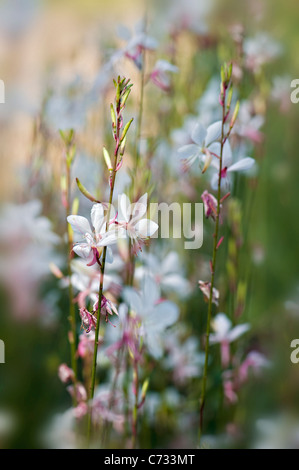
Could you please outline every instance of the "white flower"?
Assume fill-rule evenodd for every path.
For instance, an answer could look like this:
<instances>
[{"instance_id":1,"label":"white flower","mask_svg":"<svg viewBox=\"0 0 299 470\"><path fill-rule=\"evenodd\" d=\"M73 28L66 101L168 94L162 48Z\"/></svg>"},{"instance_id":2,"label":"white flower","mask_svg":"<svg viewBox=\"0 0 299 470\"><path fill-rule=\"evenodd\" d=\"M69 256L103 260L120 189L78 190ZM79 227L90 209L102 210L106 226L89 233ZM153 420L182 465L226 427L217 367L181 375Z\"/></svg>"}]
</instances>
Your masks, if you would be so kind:
<instances>
[{"instance_id":1,"label":"white flower","mask_svg":"<svg viewBox=\"0 0 299 470\"><path fill-rule=\"evenodd\" d=\"M232 152L228 139L223 146L222 161L221 181L221 185L225 184L229 185L229 174L233 172L247 171L253 167L255 163L254 159L250 157L245 157L240 159L234 163L233 158ZM214 190L218 188L219 166L220 162L218 158L213 158L210 166L218 170L212 174L211 181L211 186Z\"/></svg>"},{"instance_id":2,"label":"white flower","mask_svg":"<svg viewBox=\"0 0 299 470\"><path fill-rule=\"evenodd\" d=\"M140 280L142 279L144 275L151 275L160 286L163 292L176 292L179 296L184 297L190 293L190 283L182 276L182 269L178 254L173 250L161 259L157 256L151 253L144 253L140 260L144 262L144 266L138 266L135 271L135 279Z\"/></svg>"},{"instance_id":3,"label":"white flower","mask_svg":"<svg viewBox=\"0 0 299 470\"><path fill-rule=\"evenodd\" d=\"M221 136L222 121L217 121L206 128L200 123L200 122L196 124L191 134L191 138L193 143L182 146L178 150L179 153L186 161L187 166L193 165L194 161L198 159L200 163L204 161L212 155L215 154L219 155L220 149L220 143L216 141L218 141Z\"/></svg>"},{"instance_id":4,"label":"white flower","mask_svg":"<svg viewBox=\"0 0 299 470\"><path fill-rule=\"evenodd\" d=\"M154 67L150 75L150 77L153 83L161 89L165 91L168 91L170 87L170 80L168 74L169 73L177 73L179 69L178 68L178 67L172 64L165 60L158 60L154 66Z\"/></svg>"},{"instance_id":5,"label":"white flower","mask_svg":"<svg viewBox=\"0 0 299 470\"><path fill-rule=\"evenodd\" d=\"M217 314L212 322L212 326L214 331L210 336L210 340L211 344L226 342L230 343L234 341L250 329L250 325L248 323L244 324L238 325L232 329L232 323L224 313Z\"/></svg>"},{"instance_id":6,"label":"white flower","mask_svg":"<svg viewBox=\"0 0 299 470\"><path fill-rule=\"evenodd\" d=\"M141 332L150 354L157 359L161 357L163 353L163 334L166 328L174 324L177 320L179 316L179 310L176 304L170 301L160 301L160 290L158 286L151 277L145 276L142 282L142 288L141 292L137 292L134 288L126 287L123 292L125 301L129 306L141 320Z\"/></svg>"},{"instance_id":7,"label":"white flower","mask_svg":"<svg viewBox=\"0 0 299 470\"><path fill-rule=\"evenodd\" d=\"M117 232L115 228L111 228L106 231L106 219L104 215L104 210L102 204L94 204L91 210L91 219L94 230L92 230L88 221L85 217L74 215L67 216L67 219L74 231L82 235L86 242L80 242L74 245L73 250L76 254L86 260L89 266L95 264L101 255L102 247L116 243L117 239Z\"/></svg>"},{"instance_id":8,"label":"white flower","mask_svg":"<svg viewBox=\"0 0 299 470\"><path fill-rule=\"evenodd\" d=\"M235 134L242 138L246 138L255 143L260 143L263 138L262 132L260 130L264 123L266 118L260 114L256 114L251 102L247 100L243 100L240 104L240 106L237 119L232 130L232 134Z\"/></svg>"},{"instance_id":9,"label":"white flower","mask_svg":"<svg viewBox=\"0 0 299 470\"><path fill-rule=\"evenodd\" d=\"M140 249L145 240L154 235L154 234L158 229L158 224L151 220L143 217L147 210L147 192L134 204L131 204L129 198L123 193L118 199L118 221L117 223L121 230L122 235L125 234L133 241L133 250L136 254Z\"/></svg>"},{"instance_id":10,"label":"white flower","mask_svg":"<svg viewBox=\"0 0 299 470\"><path fill-rule=\"evenodd\" d=\"M215 344L219 343L221 348L221 359L223 368L225 368L229 365L230 357L230 343L236 340L242 335L249 330L250 326L249 324L242 324L232 328L232 323L224 313L218 313L212 322L212 326L214 333L210 334L210 343Z\"/></svg>"},{"instance_id":11,"label":"white flower","mask_svg":"<svg viewBox=\"0 0 299 470\"><path fill-rule=\"evenodd\" d=\"M142 63L143 56L142 52L145 50L155 50L158 44L156 40L146 34L144 30L144 26L143 22L136 23L135 29L133 35L131 32L126 26L122 25L118 25L118 33L119 37L128 42L122 51L125 56L131 59L136 64L137 68L141 70L143 64Z\"/></svg>"},{"instance_id":12,"label":"white flower","mask_svg":"<svg viewBox=\"0 0 299 470\"><path fill-rule=\"evenodd\" d=\"M258 72L264 64L270 62L278 57L282 52L282 46L266 33L258 33L255 37L249 38L245 40L243 45L245 57L245 62L247 67L254 72Z\"/></svg>"}]
</instances>

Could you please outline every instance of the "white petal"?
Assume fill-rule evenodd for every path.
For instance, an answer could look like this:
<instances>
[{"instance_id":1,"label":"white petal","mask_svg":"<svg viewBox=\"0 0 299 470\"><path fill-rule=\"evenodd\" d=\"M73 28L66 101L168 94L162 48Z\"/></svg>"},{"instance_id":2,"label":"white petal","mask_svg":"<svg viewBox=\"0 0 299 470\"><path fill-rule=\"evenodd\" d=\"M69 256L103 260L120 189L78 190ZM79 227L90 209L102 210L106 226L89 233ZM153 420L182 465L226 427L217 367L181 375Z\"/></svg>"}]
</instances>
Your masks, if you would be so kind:
<instances>
[{"instance_id":1,"label":"white petal","mask_svg":"<svg viewBox=\"0 0 299 470\"><path fill-rule=\"evenodd\" d=\"M209 145L208 149L210 153L215 154L219 157L220 156L221 146L220 142L214 142L210 145ZM218 160L214 155L214 157L219 163L219 158Z\"/></svg>"},{"instance_id":2,"label":"white petal","mask_svg":"<svg viewBox=\"0 0 299 470\"><path fill-rule=\"evenodd\" d=\"M203 147L207 134L207 130L200 122L196 124L196 125L192 132L191 137L193 141L201 147Z\"/></svg>"},{"instance_id":3,"label":"white petal","mask_svg":"<svg viewBox=\"0 0 299 470\"><path fill-rule=\"evenodd\" d=\"M141 284L143 303L147 308L148 309L154 306L161 296L160 289L156 282L155 281L152 276L151 276L147 274L143 277Z\"/></svg>"},{"instance_id":4,"label":"white petal","mask_svg":"<svg viewBox=\"0 0 299 470\"><path fill-rule=\"evenodd\" d=\"M176 73L179 71L178 67L165 60L158 60L155 65L154 68L154 70L159 70L163 72L169 72Z\"/></svg>"},{"instance_id":5,"label":"white petal","mask_svg":"<svg viewBox=\"0 0 299 470\"><path fill-rule=\"evenodd\" d=\"M146 320L146 324L147 328L149 328L153 331L164 331L168 327L174 324L178 320L179 316L179 309L177 305L173 302L166 300L156 305L152 313L148 316Z\"/></svg>"},{"instance_id":6,"label":"white petal","mask_svg":"<svg viewBox=\"0 0 299 470\"><path fill-rule=\"evenodd\" d=\"M229 172L238 171L245 171L251 168L255 164L255 160L254 159L250 157L247 157L240 160L229 167L227 171Z\"/></svg>"},{"instance_id":7,"label":"white petal","mask_svg":"<svg viewBox=\"0 0 299 470\"><path fill-rule=\"evenodd\" d=\"M158 224L153 221L149 219L141 219L141 220L137 222L135 226L135 230L138 236L142 238L145 238L150 237L157 231L159 227Z\"/></svg>"},{"instance_id":8,"label":"white petal","mask_svg":"<svg viewBox=\"0 0 299 470\"><path fill-rule=\"evenodd\" d=\"M91 213L91 220L96 233L100 233L102 227L105 221L104 212L104 210L102 204L95 204L92 206Z\"/></svg>"},{"instance_id":9,"label":"white petal","mask_svg":"<svg viewBox=\"0 0 299 470\"><path fill-rule=\"evenodd\" d=\"M242 325L238 325L232 329L229 333L227 337L230 342L235 340L238 338L250 329L250 325L248 324L240 324Z\"/></svg>"},{"instance_id":10,"label":"white petal","mask_svg":"<svg viewBox=\"0 0 299 470\"><path fill-rule=\"evenodd\" d=\"M125 287L122 292L125 303L139 315L143 315L142 314L144 307L141 298L140 294L134 289L130 287Z\"/></svg>"},{"instance_id":11,"label":"white petal","mask_svg":"<svg viewBox=\"0 0 299 470\"><path fill-rule=\"evenodd\" d=\"M118 198L118 220L121 221L129 222L130 217L131 213L130 211L131 205L130 201L126 194L122 193L124 194L119 195Z\"/></svg>"},{"instance_id":12,"label":"white petal","mask_svg":"<svg viewBox=\"0 0 299 470\"><path fill-rule=\"evenodd\" d=\"M84 217L76 215L71 215L67 217L67 220L70 224L73 230L84 235L87 233L92 234L92 231L89 223L87 219Z\"/></svg>"},{"instance_id":13,"label":"white petal","mask_svg":"<svg viewBox=\"0 0 299 470\"><path fill-rule=\"evenodd\" d=\"M129 29L125 26L123 24L119 24L118 26L117 24L117 34L119 38L125 40L125 41L129 41L131 37L131 33Z\"/></svg>"},{"instance_id":14,"label":"white petal","mask_svg":"<svg viewBox=\"0 0 299 470\"><path fill-rule=\"evenodd\" d=\"M113 230L111 230L104 234L101 239L97 244L98 247L107 246L116 243L117 239L118 239L118 235L117 231Z\"/></svg>"},{"instance_id":15,"label":"white petal","mask_svg":"<svg viewBox=\"0 0 299 470\"><path fill-rule=\"evenodd\" d=\"M169 253L168 253L162 262L162 264L161 269L164 274L168 273L172 273L178 271L180 265L179 258L178 254L174 251L173 251Z\"/></svg>"},{"instance_id":16,"label":"white petal","mask_svg":"<svg viewBox=\"0 0 299 470\"><path fill-rule=\"evenodd\" d=\"M214 173L211 178L210 184L212 189L215 190L217 189L218 185L218 174L216 173Z\"/></svg>"},{"instance_id":17,"label":"white petal","mask_svg":"<svg viewBox=\"0 0 299 470\"><path fill-rule=\"evenodd\" d=\"M231 165L233 157L231 147L229 141L227 140L224 145L223 147L222 162L222 168L228 167Z\"/></svg>"},{"instance_id":18,"label":"white petal","mask_svg":"<svg viewBox=\"0 0 299 470\"><path fill-rule=\"evenodd\" d=\"M219 336L222 338L226 338L231 327L231 322L227 316L223 313L218 313L212 322L212 326L217 336Z\"/></svg>"},{"instance_id":19,"label":"white petal","mask_svg":"<svg viewBox=\"0 0 299 470\"><path fill-rule=\"evenodd\" d=\"M132 221L136 221L139 219L146 213L147 209L147 193L146 193L134 204L132 204L132 211L131 209L132 217Z\"/></svg>"},{"instance_id":20,"label":"white petal","mask_svg":"<svg viewBox=\"0 0 299 470\"><path fill-rule=\"evenodd\" d=\"M113 262L113 254L112 249L108 246L107 245L106 258L106 262L110 264L114 263ZM106 279L106 282L109 275L105 273L104 282Z\"/></svg>"},{"instance_id":21,"label":"white petal","mask_svg":"<svg viewBox=\"0 0 299 470\"><path fill-rule=\"evenodd\" d=\"M175 292L179 295L181 296L185 296L189 294L190 292L190 285L188 281L180 275L178 274L168 274L168 275L164 277L161 284L163 289L167 290L165 291L171 290Z\"/></svg>"},{"instance_id":22,"label":"white petal","mask_svg":"<svg viewBox=\"0 0 299 470\"><path fill-rule=\"evenodd\" d=\"M150 354L156 359L160 359L163 355L163 351L161 343L161 339L160 335L156 332L151 332L146 334L146 343Z\"/></svg>"},{"instance_id":23,"label":"white petal","mask_svg":"<svg viewBox=\"0 0 299 470\"><path fill-rule=\"evenodd\" d=\"M182 158L188 158L194 156L200 156L201 152L200 148L195 144L190 144L182 146L178 150L178 152Z\"/></svg>"},{"instance_id":24,"label":"white petal","mask_svg":"<svg viewBox=\"0 0 299 470\"><path fill-rule=\"evenodd\" d=\"M82 258L87 259L85 260L89 259L92 254L91 246L89 244L81 243L83 244L78 244L73 247L73 251L79 256Z\"/></svg>"},{"instance_id":25,"label":"white petal","mask_svg":"<svg viewBox=\"0 0 299 470\"><path fill-rule=\"evenodd\" d=\"M209 126L207 130L207 135L205 141L205 146L209 146L211 143L217 140L221 137L222 123L222 121L217 121Z\"/></svg>"}]
</instances>

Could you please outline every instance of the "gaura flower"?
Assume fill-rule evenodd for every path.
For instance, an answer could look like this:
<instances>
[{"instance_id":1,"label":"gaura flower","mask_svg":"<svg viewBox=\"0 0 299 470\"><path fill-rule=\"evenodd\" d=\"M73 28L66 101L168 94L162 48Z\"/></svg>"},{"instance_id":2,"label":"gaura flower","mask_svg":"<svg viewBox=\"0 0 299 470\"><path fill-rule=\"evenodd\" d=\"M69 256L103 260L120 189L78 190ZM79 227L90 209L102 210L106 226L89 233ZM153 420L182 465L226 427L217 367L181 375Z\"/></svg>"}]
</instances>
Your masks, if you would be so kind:
<instances>
[{"instance_id":1,"label":"gaura flower","mask_svg":"<svg viewBox=\"0 0 299 470\"><path fill-rule=\"evenodd\" d=\"M200 122L196 124L191 134L191 138L193 143L189 144L183 146L178 149L179 154L183 157L186 166L189 167L197 160L199 160L199 163L205 162L203 172L210 162L214 154L219 155L220 151L220 143L216 141L218 141L221 135L222 121L217 121L206 128L200 123Z\"/></svg>"},{"instance_id":2,"label":"gaura flower","mask_svg":"<svg viewBox=\"0 0 299 470\"><path fill-rule=\"evenodd\" d=\"M162 291L166 293L171 292L175 292L178 296L183 297L187 296L191 290L190 282L183 276L183 271L178 254L174 251L170 251L168 254L162 253L158 256L152 253L142 253L141 259L142 265L135 268L135 279L141 281L144 275L151 275L160 287Z\"/></svg>"},{"instance_id":3,"label":"gaura flower","mask_svg":"<svg viewBox=\"0 0 299 470\"><path fill-rule=\"evenodd\" d=\"M141 293L130 287L126 287L123 292L124 299L134 313L140 319L140 335L144 341L150 354L157 359L162 357L163 353L163 335L166 328L174 324L177 320L179 316L179 310L176 304L170 301L166 300L161 301L160 294L160 289L151 276L144 276L142 283Z\"/></svg>"},{"instance_id":4,"label":"gaura flower","mask_svg":"<svg viewBox=\"0 0 299 470\"><path fill-rule=\"evenodd\" d=\"M168 73L177 73L179 69L178 68L178 67L172 64L165 60L158 60L154 66L154 67L150 75L150 79L156 86L164 91L168 91L170 88L170 81Z\"/></svg>"},{"instance_id":5,"label":"gaura flower","mask_svg":"<svg viewBox=\"0 0 299 470\"><path fill-rule=\"evenodd\" d=\"M229 363L230 357L229 344L237 339L251 328L248 323L235 326L236 327L232 328L232 323L224 313L218 313L212 322L212 327L214 331L210 336L210 340L211 344L215 344L219 343L221 347L221 353L222 363L223 367L227 367Z\"/></svg>"},{"instance_id":6,"label":"gaura flower","mask_svg":"<svg viewBox=\"0 0 299 470\"><path fill-rule=\"evenodd\" d=\"M233 162L233 157L231 148L228 139L223 146L222 162L221 179L221 186L230 184L230 173L235 172L246 171L252 168L255 163L254 159L250 157L245 157L240 159L236 162ZM218 158L214 158L211 162L211 167L217 170L212 174L211 181L211 185L212 189L216 190L218 186L218 180L220 160Z\"/></svg>"},{"instance_id":7,"label":"gaura flower","mask_svg":"<svg viewBox=\"0 0 299 470\"><path fill-rule=\"evenodd\" d=\"M102 253L103 247L113 244L117 241L117 233L116 229L110 226L106 232L106 219L104 215L104 209L102 204L98 203L93 205L91 211L91 219L94 230L91 229L89 222L85 217L74 215L67 216L67 220L74 231L82 235L86 242L79 242L74 245L73 250L79 257L83 258L87 261L87 265L91 266L98 262ZM109 262L109 255L108 260Z\"/></svg>"},{"instance_id":8,"label":"gaura flower","mask_svg":"<svg viewBox=\"0 0 299 470\"><path fill-rule=\"evenodd\" d=\"M143 50L155 50L158 44L156 40L146 34L144 30L144 25L142 21L136 25L133 34L125 25L119 25L118 30L118 34L120 38L127 42L127 43L122 52L127 58L131 59L139 70L141 70L143 65Z\"/></svg>"},{"instance_id":9,"label":"gaura flower","mask_svg":"<svg viewBox=\"0 0 299 470\"><path fill-rule=\"evenodd\" d=\"M118 205L119 211L118 216L118 220L116 223L120 229L122 235L128 236L133 241L133 251L136 255L137 252L142 250L142 246L147 239L152 236L158 229L158 224L151 220L143 217L147 210L147 192L134 204L131 204L129 199L125 194L119 195Z\"/></svg>"}]
</instances>

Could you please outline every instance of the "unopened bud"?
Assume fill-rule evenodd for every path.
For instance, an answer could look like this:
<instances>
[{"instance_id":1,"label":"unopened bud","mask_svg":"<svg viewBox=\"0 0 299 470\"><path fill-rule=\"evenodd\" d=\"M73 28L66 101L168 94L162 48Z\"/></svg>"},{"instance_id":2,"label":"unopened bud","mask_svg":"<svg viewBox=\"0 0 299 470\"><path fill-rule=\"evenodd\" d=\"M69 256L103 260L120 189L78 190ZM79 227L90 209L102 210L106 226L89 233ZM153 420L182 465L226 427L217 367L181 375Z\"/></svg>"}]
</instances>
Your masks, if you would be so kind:
<instances>
[{"instance_id":1,"label":"unopened bud","mask_svg":"<svg viewBox=\"0 0 299 470\"><path fill-rule=\"evenodd\" d=\"M103 154L105 161L106 164L109 171L113 171L111 170L113 169L111 161L110 156L106 148L104 146L103 148Z\"/></svg>"}]
</instances>

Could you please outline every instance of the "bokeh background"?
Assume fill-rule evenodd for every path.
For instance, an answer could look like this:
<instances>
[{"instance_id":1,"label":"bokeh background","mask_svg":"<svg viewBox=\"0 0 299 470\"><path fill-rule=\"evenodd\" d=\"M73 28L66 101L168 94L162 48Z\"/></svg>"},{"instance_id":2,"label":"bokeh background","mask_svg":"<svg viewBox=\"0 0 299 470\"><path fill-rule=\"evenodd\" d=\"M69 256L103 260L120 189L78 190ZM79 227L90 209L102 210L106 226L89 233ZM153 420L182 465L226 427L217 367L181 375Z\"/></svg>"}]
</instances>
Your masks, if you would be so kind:
<instances>
[{"instance_id":1,"label":"bokeh background","mask_svg":"<svg viewBox=\"0 0 299 470\"><path fill-rule=\"evenodd\" d=\"M58 364L69 361L67 304L66 290L60 289L48 266L52 261L63 267L64 253L61 244L65 229L64 213L61 206L60 178L63 170L62 147L58 129L71 122L78 132L78 156L74 172L95 186L99 183L97 175L100 150L108 133L105 122L109 122L110 76L105 76L104 65L121 43L117 33L120 23L131 29L143 17L146 6L143 1L89 0L26 0L2 0L0 4L0 77L6 85L6 102L0 106L0 157L1 161L0 190L2 215L0 223L1 257L1 293L0 337L5 343L5 364L0 364L0 448L34 448L55 446L47 435L53 416L70 407L70 398L57 374ZM236 196L243 198L243 228L246 244L241 256L242 273L248 281L246 306L242 319L251 323L250 347L257 347L271 360L272 368L244 389L229 419L235 427L229 430L239 438L228 445L250 447L299 447L299 366L290 361L290 341L299 336L299 252L298 191L299 105L290 102L291 80L299 77L299 5L295 0L269 0L197 2L200 6L193 18L192 29L176 40L174 33L180 8L192 11L193 2L148 1L148 33L157 39L160 56L170 61L175 51L179 74L174 77L171 95L155 94L150 87L145 99L144 136L165 135L182 126L184 115L195 113L197 101L223 61L232 59L236 52L231 32L233 25L241 25L247 38L261 32L270 35L279 45L280 53L254 76L244 73L240 79L244 97L257 87L261 96L270 96L275 86L275 77L284 77L278 86L279 93L265 103L257 95L256 100L265 116L262 140L251 153L258 161L258 175L249 183L236 185ZM170 405L163 405L157 415L158 425L145 428L141 443L144 447L178 447L192 445L179 433L183 426ZM205 317L199 314L202 298L195 288L195 293L181 306L188 328L200 337L205 326ZM208 417L211 445L222 445L223 427L219 422L225 421L226 411L220 417L216 399ZM131 77L137 104L139 85L138 71L129 61L123 60L116 68L121 74ZM192 255L178 248L191 283L195 286L200 266L192 264ZM173 199L177 187L159 171L153 177L157 188L169 185L169 197ZM189 383L181 392L195 401L198 386ZM76 98L89 95L89 103ZM36 221L36 215L43 215L48 219ZM27 243L37 236L38 244ZM210 251L208 241L203 250Z\"/></svg>"}]
</instances>

